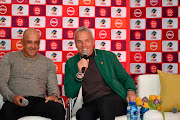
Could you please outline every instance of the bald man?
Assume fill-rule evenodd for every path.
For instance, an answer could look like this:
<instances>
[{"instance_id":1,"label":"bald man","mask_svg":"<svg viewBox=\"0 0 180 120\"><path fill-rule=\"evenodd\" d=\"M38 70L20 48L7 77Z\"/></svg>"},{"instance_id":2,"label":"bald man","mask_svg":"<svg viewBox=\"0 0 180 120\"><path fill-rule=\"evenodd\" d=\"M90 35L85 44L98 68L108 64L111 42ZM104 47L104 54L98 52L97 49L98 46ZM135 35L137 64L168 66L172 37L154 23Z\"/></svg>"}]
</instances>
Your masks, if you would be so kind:
<instances>
[{"instance_id":1,"label":"bald man","mask_svg":"<svg viewBox=\"0 0 180 120\"><path fill-rule=\"evenodd\" d=\"M39 48L40 40L39 34L37 30L32 28L28 28L24 33L21 42L23 46L23 51L10 52L6 54L0 62L0 92L3 97L5 102L1 110L5 120L16 120L24 116L41 116L49 118L53 120L65 120L65 111L64 107L61 102L58 98L60 98L60 93L59 88L57 83L57 79L55 66L52 60L38 53ZM22 102L25 99L27 99L29 103L27 106L23 105ZM46 96L46 91L48 91L48 96Z\"/></svg>"}]
</instances>

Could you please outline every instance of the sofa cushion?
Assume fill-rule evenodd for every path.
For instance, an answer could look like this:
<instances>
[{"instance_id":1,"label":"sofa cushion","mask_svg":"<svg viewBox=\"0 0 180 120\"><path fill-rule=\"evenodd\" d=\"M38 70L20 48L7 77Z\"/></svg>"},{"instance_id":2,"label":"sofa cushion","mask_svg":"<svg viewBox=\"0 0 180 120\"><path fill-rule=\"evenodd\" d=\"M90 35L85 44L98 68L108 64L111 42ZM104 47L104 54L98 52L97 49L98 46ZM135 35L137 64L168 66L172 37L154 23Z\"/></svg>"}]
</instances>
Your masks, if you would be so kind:
<instances>
[{"instance_id":1,"label":"sofa cushion","mask_svg":"<svg viewBox=\"0 0 180 120\"><path fill-rule=\"evenodd\" d=\"M176 75L162 72L163 71L158 70L157 72L159 75L160 82L161 84L161 91L160 95L162 96L162 105L165 112L169 112L172 111L172 108L178 108L176 109L180 110L180 86L179 88L180 84L180 75Z\"/></svg>"}]
</instances>

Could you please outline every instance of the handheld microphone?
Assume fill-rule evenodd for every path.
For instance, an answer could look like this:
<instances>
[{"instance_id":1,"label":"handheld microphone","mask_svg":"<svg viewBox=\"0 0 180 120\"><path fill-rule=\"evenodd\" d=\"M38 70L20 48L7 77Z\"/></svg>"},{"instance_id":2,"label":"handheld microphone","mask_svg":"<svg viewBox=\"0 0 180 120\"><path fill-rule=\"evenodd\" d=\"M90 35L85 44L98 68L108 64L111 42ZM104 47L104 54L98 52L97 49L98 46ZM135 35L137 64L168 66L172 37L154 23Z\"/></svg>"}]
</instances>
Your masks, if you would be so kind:
<instances>
[{"instance_id":1,"label":"handheld microphone","mask_svg":"<svg viewBox=\"0 0 180 120\"><path fill-rule=\"evenodd\" d=\"M179 112L178 111L178 109L176 108L172 108L172 112L175 113Z\"/></svg>"},{"instance_id":2,"label":"handheld microphone","mask_svg":"<svg viewBox=\"0 0 180 120\"><path fill-rule=\"evenodd\" d=\"M20 100L20 102L25 106L27 106L29 103L30 102L26 99Z\"/></svg>"},{"instance_id":3,"label":"handheld microphone","mask_svg":"<svg viewBox=\"0 0 180 120\"><path fill-rule=\"evenodd\" d=\"M87 60L88 51L87 53L87 51L83 51L82 55L83 55L82 59L83 58ZM82 67L82 73L84 73L85 69L85 67Z\"/></svg>"}]
</instances>

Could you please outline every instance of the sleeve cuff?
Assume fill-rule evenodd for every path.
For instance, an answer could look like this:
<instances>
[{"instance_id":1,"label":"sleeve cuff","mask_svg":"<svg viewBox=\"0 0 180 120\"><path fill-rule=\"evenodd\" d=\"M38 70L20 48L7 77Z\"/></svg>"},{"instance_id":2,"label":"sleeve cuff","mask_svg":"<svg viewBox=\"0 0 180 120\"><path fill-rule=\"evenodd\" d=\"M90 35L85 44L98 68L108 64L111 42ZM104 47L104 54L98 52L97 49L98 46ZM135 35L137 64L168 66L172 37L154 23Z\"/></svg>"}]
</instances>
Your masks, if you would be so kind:
<instances>
[{"instance_id":1,"label":"sleeve cuff","mask_svg":"<svg viewBox=\"0 0 180 120\"><path fill-rule=\"evenodd\" d=\"M135 93L137 92L133 89L128 89L127 92L130 91L134 91Z\"/></svg>"}]
</instances>

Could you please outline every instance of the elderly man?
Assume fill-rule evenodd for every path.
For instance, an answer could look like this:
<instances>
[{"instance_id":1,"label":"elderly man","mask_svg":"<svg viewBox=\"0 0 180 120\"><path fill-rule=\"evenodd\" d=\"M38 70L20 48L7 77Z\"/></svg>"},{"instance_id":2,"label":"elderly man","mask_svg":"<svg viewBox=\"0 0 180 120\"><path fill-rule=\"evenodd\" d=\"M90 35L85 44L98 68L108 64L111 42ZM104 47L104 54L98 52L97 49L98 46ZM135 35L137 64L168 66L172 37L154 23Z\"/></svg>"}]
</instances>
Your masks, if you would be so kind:
<instances>
[{"instance_id":1,"label":"elderly man","mask_svg":"<svg viewBox=\"0 0 180 120\"><path fill-rule=\"evenodd\" d=\"M0 92L3 97L5 102L1 110L5 120L16 120L21 117L26 116L41 116L49 118L53 120L65 120L65 111L61 101L57 98L60 98L60 93L59 88L57 82L56 70L53 61L46 57L42 55L38 54L39 45L40 43L40 39L39 34L36 29L30 28L24 31L22 42L23 47L23 51L11 52L7 53L0 62ZM30 103L26 106L21 102L26 99ZM46 91L48 91L48 96L46 96Z\"/></svg>"},{"instance_id":2,"label":"elderly man","mask_svg":"<svg viewBox=\"0 0 180 120\"><path fill-rule=\"evenodd\" d=\"M126 112L127 102L131 101L135 101L136 97L135 92L136 89L134 81L124 69L114 53L107 51L102 50L94 49L94 39L91 30L85 27L81 27L76 30L74 38L76 46L79 52L79 53L70 59L66 61L65 72L65 79L64 83L65 87L65 93L67 97L72 98L77 97L80 88L82 85L83 104L82 108L77 111L76 116L77 120L95 120L100 117L101 120L114 120L116 115L117 116L123 115L127 113ZM87 59L83 58L83 52L86 51L87 53ZM83 67L85 69L84 74L82 71Z\"/></svg>"}]
</instances>

